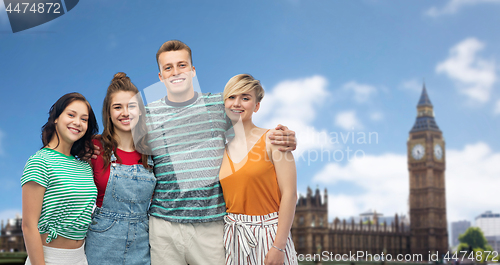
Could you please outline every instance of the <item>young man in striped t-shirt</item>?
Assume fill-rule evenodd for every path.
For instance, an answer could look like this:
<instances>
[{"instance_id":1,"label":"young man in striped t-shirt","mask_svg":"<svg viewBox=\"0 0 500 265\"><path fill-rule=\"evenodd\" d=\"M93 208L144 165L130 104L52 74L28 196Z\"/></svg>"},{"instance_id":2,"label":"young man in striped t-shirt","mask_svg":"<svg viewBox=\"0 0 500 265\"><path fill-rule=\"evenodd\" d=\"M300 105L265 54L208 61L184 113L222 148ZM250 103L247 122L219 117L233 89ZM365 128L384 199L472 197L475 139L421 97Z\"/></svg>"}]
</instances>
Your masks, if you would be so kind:
<instances>
[{"instance_id":1,"label":"young man in striped t-shirt","mask_svg":"<svg viewBox=\"0 0 500 265\"><path fill-rule=\"evenodd\" d=\"M168 260L168 264L224 264L223 221L226 209L218 177L224 151L225 133L231 126L231 122L226 116L222 94L201 94L194 91L192 79L196 73L192 61L190 48L186 44L172 39L161 46L156 56L160 72L159 77L167 89L167 96L146 106L146 113L148 132L148 142L153 153L154 169L157 182L150 210L150 239L152 264L163 264ZM285 147L284 151L295 149L296 143L294 132L280 126L284 130L281 135L271 139L278 141Z\"/></svg>"}]
</instances>

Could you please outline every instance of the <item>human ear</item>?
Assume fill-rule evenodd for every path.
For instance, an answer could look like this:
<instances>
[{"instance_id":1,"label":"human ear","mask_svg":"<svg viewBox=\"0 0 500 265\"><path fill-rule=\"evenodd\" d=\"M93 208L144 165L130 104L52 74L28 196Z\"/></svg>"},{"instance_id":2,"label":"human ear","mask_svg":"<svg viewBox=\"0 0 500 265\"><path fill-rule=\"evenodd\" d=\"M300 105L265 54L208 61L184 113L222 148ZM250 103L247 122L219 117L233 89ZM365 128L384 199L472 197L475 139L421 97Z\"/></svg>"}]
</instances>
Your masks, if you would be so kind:
<instances>
[{"instance_id":1,"label":"human ear","mask_svg":"<svg viewBox=\"0 0 500 265\"><path fill-rule=\"evenodd\" d=\"M256 105L256 107L254 111L255 113L259 110L260 106L260 102L259 101Z\"/></svg>"}]
</instances>

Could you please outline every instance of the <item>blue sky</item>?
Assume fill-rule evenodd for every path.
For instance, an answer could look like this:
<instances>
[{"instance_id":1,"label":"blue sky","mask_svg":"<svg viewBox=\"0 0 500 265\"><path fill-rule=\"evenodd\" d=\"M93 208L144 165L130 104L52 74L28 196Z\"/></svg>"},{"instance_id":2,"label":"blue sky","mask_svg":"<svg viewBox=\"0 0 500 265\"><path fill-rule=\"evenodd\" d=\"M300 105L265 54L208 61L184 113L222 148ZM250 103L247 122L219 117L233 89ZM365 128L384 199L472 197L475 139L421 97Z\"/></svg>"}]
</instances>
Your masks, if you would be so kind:
<instances>
[{"instance_id":1,"label":"blue sky","mask_svg":"<svg viewBox=\"0 0 500 265\"><path fill-rule=\"evenodd\" d=\"M76 91L85 95L101 120L102 101L111 78L118 71L126 72L140 89L158 82L155 54L161 43L171 39L180 39L191 47L202 92L221 92L228 79L237 74L249 73L260 79L266 90L262 108L255 116L257 125L269 127L282 123L297 131L300 146L296 152L299 192L304 194L308 186L329 189L329 218L354 216L371 208L386 215L407 212L408 184L406 141L416 116L416 108L424 78L436 115L436 120L446 139L447 169L446 173L448 221L470 220L488 209L499 213L498 187L500 183L500 143L497 138L500 127L500 92L499 85L500 37L495 26L500 24L500 0L391 1L387 0L329 1L278 0L245 2L221 1L81 1L74 9L57 19L32 29L12 34L4 7L0 7L0 78L1 82L0 115L0 219L12 218L21 208L21 189L19 183L25 161L41 147L40 128L46 122L48 109L63 94ZM378 136L369 143L357 143L361 134ZM347 149L358 151L359 159L347 159ZM355 144L341 139L356 136ZM323 153L323 160L314 156ZM339 143L332 139L337 134Z\"/></svg>"}]
</instances>

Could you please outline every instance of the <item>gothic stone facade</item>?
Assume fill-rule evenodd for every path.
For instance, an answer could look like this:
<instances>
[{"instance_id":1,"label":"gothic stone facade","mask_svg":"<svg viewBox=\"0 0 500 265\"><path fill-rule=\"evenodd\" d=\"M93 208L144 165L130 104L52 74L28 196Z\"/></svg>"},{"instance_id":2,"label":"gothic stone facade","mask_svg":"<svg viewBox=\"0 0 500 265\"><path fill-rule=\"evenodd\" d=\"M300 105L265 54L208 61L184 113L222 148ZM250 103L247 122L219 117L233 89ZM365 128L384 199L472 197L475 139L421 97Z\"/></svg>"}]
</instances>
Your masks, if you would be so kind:
<instances>
[{"instance_id":1,"label":"gothic stone facade","mask_svg":"<svg viewBox=\"0 0 500 265\"><path fill-rule=\"evenodd\" d=\"M364 222L355 223L353 218L350 222L342 221L336 218L332 223L328 223L327 219L328 215L328 196L325 188L324 200L322 199L318 188L313 196L312 190L308 188L307 196L299 198L296 208L295 218L292 227L292 237L298 254L316 254L325 251L336 254L349 254L349 252L363 251L372 254L390 254L394 256L398 254L410 254L410 228L400 221L397 215L395 217L395 222L390 224L384 223L379 223L376 218L371 222L362 223Z\"/></svg>"},{"instance_id":2,"label":"gothic stone facade","mask_svg":"<svg viewBox=\"0 0 500 265\"><path fill-rule=\"evenodd\" d=\"M19 217L14 218L16 219L9 220L5 226L4 225L3 220L1 224L0 245L0 251L11 252L26 251L23 238L22 229L22 219Z\"/></svg>"},{"instance_id":3,"label":"gothic stone facade","mask_svg":"<svg viewBox=\"0 0 500 265\"><path fill-rule=\"evenodd\" d=\"M312 191L308 188L306 197L300 197L297 204L296 212L292 228L292 234L296 249L299 254L316 254L320 251L328 251L335 254L347 254L351 251L366 251L372 254L388 253L393 254L422 254L425 260L429 253L445 253L448 249L448 241L445 194L445 142L441 132L434 118L433 108L424 85L420 99L417 106L417 117L415 123L410 132L407 144L408 154L409 186L409 207L410 223L409 227L400 222L396 214L394 223L388 224L381 224L376 220L367 224L342 221L335 219L333 223L328 223L328 197L326 189L323 201L318 189L313 196Z\"/></svg>"}]
</instances>

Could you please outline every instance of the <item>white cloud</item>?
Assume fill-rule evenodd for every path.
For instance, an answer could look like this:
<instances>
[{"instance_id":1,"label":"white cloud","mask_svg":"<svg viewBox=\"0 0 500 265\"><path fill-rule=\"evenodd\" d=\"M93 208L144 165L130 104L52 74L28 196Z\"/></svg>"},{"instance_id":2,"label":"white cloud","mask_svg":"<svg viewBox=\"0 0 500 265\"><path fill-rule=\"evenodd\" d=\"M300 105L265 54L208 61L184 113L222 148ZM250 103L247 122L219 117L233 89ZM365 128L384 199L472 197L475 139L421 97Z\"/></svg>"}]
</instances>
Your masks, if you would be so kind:
<instances>
[{"instance_id":1,"label":"white cloud","mask_svg":"<svg viewBox=\"0 0 500 265\"><path fill-rule=\"evenodd\" d=\"M467 96L474 101L483 102L488 102L493 85L496 81L496 66L495 62L486 60L477 56L477 52L481 51L485 47L485 44L474 38L467 38L450 49L450 54L447 59L436 66L436 72L445 74L456 83L459 92Z\"/></svg>"},{"instance_id":2,"label":"white cloud","mask_svg":"<svg viewBox=\"0 0 500 265\"><path fill-rule=\"evenodd\" d=\"M345 219L352 216L357 216L362 212L366 211L360 203L360 200L352 199L356 196L349 196L341 194L337 195L333 195L329 192L328 199L328 215L329 220L333 220L335 218L339 218L340 220Z\"/></svg>"},{"instance_id":3,"label":"white cloud","mask_svg":"<svg viewBox=\"0 0 500 265\"><path fill-rule=\"evenodd\" d=\"M367 155L363 158L352 159L345 166L334 163L327 164L322 170L313 177L313 182L321 183L332 186L342 181L350 182L364 190L363 194L350 195L329 193L329 205L334 206L329 209L330 219L337 217L347 217L359 214L367 209L373 209L387 216L391 216L396 213L408 213L409 179L406 154L389 154L375 155ZM464 219L472 221L476 216L485 211L497 209L499 205L496 199L500 185L500 166L500 153L494 153L487 144L481 142L467 145L461 150L450 149L446 153L446 191L448 222Z\"/></svg>"},{"instance_id":4,"label":"white cloud","mask_svg":"<svg viewBox=\"0 0 500 265\"><path fill-rule=\"evenodd\" d=\"M380 121L384 119L384 117L383 113L378 111L375 111L370 113L370 119L373 121Z\"/></svg>"},{"instance_id":5,"label":"white cloud","mask_svg":"<svg viewBox=\"0 0 500 265\"><path fill-rule=\"evenodd\" d=\"M500 101L499 99L496 103L494 113L496 114L500 114Z\"/></svg>"},{"instance_id":6,"label":"white cloud","mask_svg":"<svg viewBox=\"0 0 500 265\"><path fill-rule=\"evenodd\" d=\"M349 110L351 111L345 111L338 113L335 117L335 125L340 127L345 130L352 130L361 129L364 127L357 117L355 111L353 110Z\"/></svg>"},{"instance_id":7,"label":"white cloud","mask_svg":"<svg viewBox=\"0 0 500 265\"><path fill-rule=\"evenodd\" d=\"M362 194L350 195L329 193L329 204L336 206L328 212L331 218L338 216L345 217L356 215L368 209L373 209L380 213L387 215L391 215L395 213L407 213L408 185L408 179L407 160L405 155L391 154L384 154L379 156L367 155L366 156L352 159L344 166L336 163L331 163L327 165L318 173L313 178L313 182L319 182L333 186L341 181L346 182L351 182L365 190Z\"/></svg>"},{"instance_id":8,"label":"white cloud","mask_svg":"<svg viewBox=\"0 0 500 265\"><path fill-rule=\"evenodd\" d=\"M400 86L401 89L416 92L420 92L422 91L423 83L418 81L417 79L412 79L404 81L403 81Z\"/></svg>"},{"instance_id":9,"label":"white cloud","mask_svg":"<svg viewBox=\"0 0 500 265\"><path fill-rule=\"evenodd\" d=\"M299 143L296 151L294 152L297 157L304 153L306 150L320 148L330 147L326 130L322 130L315 127L313 123L317 115L317 110L329 95L326 88L327 84L326 78L319 76L314 76L295 80L286 80L279 83L273 88L267 91L262 101L259 111L253 116L255 123L259 126L266 128L275 128L276 125L281 124L285 125L296 132Z\"/></svg>"},{"instance_id":10,"label":"white cloud","mask_svg":"<svg viewBox=\"0 0 500 265\"><path fill-rule=\"evenodd\" d=\"M351 91L355 94L354 95L353 97L355 101L359 103L363 103L369 101L371 96L377 92L377 89L373 86L370 85L357 83L356 81L352 81L345 84L344 84L342 88L347 91Z\"/></svg>"},{"instance_id":11,"label":"white cloud","mask_svg":"<svg viewBox=\"0 0 500 265\"><path fill-rule=\"evenodd\" d=\"M463 150L451 150L447 152L447 166L446 177L447 193L448 221L454 221L465 218L470 220L480 214L487 210L491 210L498 209L499 205L498 194L498 187L500 187L500 153L494 153L486 143L478 142L480 143L466 145Z\"/></svg>"},{"instance_id":12,"label":"white cloud","mask_svg":"<svg viewBox=\"0 0 500 265\"><path fill-rule=\"evenodd\" d=\"M432 7L425 12L426 15L434 17L441 16L439 15L453 14L457 13L460 9L465 7L468 6L485 3L500 3L500 0L449 0L447 4L441 8L436 7Z\"/></svg>"}]
</instances>

